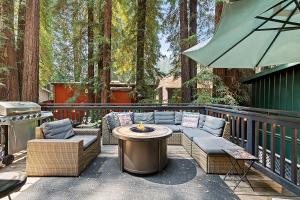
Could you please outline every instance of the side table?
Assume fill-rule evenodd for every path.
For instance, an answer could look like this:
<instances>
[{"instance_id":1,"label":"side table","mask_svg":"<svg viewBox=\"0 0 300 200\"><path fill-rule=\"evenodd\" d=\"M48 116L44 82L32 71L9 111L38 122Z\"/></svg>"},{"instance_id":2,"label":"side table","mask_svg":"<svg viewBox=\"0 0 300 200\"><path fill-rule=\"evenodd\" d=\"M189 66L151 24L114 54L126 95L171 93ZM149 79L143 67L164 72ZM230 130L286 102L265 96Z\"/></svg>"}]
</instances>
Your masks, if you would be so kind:
<instances>
[{"instance_id":1,"label":"side table","mask_svg":"<svg viewBox=\"0 0 300 200\"><path fill-rule=\"evenodd\" d=\"M234 190L238 187L241 182L241 181L245 180L249 184L253 191L254 191L254 189L251 184L247 177L247 175L253 165L257 160L258 162L258 158L249 153L242 149L224 149L223 151L229 155L230 163L231 161L232 166L226 175L225 174L224 181L225 181L228 176L231 175L233 170L234 170L238 173L240 179L238 181L233 190ZM246 169L245 166L241 166L238 161L240 161L240 160L244 161L248 161L250 163L248 167ZM241 171L241 173L239 173L237 172Z\"/></svg>"}]
</instances>

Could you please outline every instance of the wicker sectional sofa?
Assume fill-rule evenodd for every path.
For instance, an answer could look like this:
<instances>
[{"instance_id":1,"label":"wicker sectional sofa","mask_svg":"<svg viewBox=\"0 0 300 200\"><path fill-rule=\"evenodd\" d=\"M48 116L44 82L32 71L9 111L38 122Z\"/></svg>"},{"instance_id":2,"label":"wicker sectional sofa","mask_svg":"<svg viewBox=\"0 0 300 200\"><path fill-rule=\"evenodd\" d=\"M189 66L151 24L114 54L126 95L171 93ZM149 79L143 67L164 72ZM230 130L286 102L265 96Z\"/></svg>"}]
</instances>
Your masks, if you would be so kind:
<instances>
[{"instance_id":1,"label":"wicker sectional sofa","mask_svg":"<svg viewBox=\"0 0 300 200\"><path fill-rule=\"evenodd\" d=\"M219 174L224 174L228 172L231 166L229 158L223 150L224 149L239 149L242 148L230 142L230 124L223 119L199 114L199 121L197 127L193 128L182 126L182 116L185 114L181 112L171 112L154 112L142 113L137 114L133 113L133 122L138 124L140 120L146 124L160 124L168 127L173 130L173 134L167 141L169 145L182 145L187 152L194 158L199 165L206 173ZM102 119L102 141L103 145L110 144L118 144L118 140L111 134L111 122L113 113L110 113ZM142 114L147 115L144 120L139 116ZM241 166L243 166L244 162L240 162ZM150 113L153 118L149 118Z\"/></svg>"},{"instance_id":2,"label":"wicker sectional sofa","mask_svg":"<svg viewBox=\"0 0 300 200\"><path fill-rule=\"evenodd\" d=\"M74 135L67 139L46 139L42 127L36 127L36 139L29 141L27 145L27 153L26 172L28 176L79 176L81 172L85 169L92 160L97 157L101 150L100 139L101 141L100 129L73 129Z\"/></svg>"}]
</instances>

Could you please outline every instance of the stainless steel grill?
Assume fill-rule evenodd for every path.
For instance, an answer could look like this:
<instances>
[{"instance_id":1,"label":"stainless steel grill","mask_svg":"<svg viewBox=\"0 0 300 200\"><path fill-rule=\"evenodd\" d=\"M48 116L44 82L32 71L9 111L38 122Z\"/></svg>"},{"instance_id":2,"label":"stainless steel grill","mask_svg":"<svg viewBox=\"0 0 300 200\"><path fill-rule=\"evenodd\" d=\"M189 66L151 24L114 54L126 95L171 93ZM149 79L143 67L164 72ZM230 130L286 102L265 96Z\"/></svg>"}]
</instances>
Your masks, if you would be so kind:
<instances>
[{"instance_id":1,"label":"stainless steel grill","mask_svg":"<svg viewBox=\"0 0 300 200\"><path fill-rule=\"evenodd\" d=\"M2 101L4 102L0 102L0 115L4 116L19 115L29 113L36 113L41 112L41 108L38 104L31 102L8 102Z\"/></svg>"},{"instance_id":2,"label":"stainless steel grill","mask_svg":"<svg viewBox=\"0 0 300 200\"><path fill-rule=\"evenodd\" d=\"M45 119L53 117L52 112L41 111L41 107L37 104L32 102L7 102L2 101L4 102L0 102L0 130L2 134L1 141L4 152L4 156L3 163L7 165L13 161L13 156L9 155L26 149L28 140L34 139L35 135L35 127L39 125Z\"/></svg>"}]
</instances>

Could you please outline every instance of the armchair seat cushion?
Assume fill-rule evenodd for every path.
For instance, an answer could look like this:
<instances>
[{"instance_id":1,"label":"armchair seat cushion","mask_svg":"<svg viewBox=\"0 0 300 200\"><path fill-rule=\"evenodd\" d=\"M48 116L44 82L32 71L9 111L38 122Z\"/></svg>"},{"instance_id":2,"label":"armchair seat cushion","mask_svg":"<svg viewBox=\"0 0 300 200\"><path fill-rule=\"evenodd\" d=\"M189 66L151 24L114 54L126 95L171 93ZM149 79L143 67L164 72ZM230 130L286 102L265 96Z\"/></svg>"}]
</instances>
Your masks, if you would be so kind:
<instances>
[{"instance_id":1,"label":"armchair seat cushion","mask_svg":"<svg viewBox=\"0 0 300 200\"><path fill-rule=\"evenodd\" d=\"M216 137L211 134L201 129L197 128L189 128L183 127L182 131L189 139L193 140L194 137L205 138L214 138Z\"/></svg>"},{"instance_id":2,"label":"armchair seat cushion","mask_svg":"<svg viewBox=\"0 0 300 200\"><path fill-rule=\"evenodd\" d=\"M97 140L97 136L93 135L76 135L68 139L69 140L78 141L83 140L83 148L86 149Z\"/></svg>"},{"instance_id":3,"label":"armchair seat cushion","mask_svg":"<svg viewBox=\"0 0 300 200\"><path fill-rule=\"evenodd\" d=\"M222 150L227 149L242 149L242 148L238 146L223 138L214 137L212 138L208 138L194 137L193 140L193 142L205 152L208 154L227 154Z\"/></svg>"}]
</instances>

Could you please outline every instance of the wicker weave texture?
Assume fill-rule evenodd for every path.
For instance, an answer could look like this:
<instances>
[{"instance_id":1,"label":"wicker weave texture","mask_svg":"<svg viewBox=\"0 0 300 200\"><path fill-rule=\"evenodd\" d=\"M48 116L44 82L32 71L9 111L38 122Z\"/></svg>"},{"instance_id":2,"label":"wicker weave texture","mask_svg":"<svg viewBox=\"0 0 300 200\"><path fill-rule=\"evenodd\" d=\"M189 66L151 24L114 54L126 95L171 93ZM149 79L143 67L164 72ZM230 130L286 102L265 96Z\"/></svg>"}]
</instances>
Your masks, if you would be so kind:
<instances>
[{"instance_id":1,"label":"wicker weave texture","mask_svg":"<svg viewBox=\"0 0 300 200\"><path fill-rule=\"evenodd\" d=\"M180 132L177 132L173 133L171 137L167 138L167 144L170 145L181 145L181 137L182 133Z\"/></svg>"},{"instance_id":2,"label":"wicker weave texture","mask_svg":"<svg viewBox=\"0 0 300 200\"><path fill-rule=\"evenodd\" d=\"M112 137L112 133L109 130L107 125L107 121L105 117L103 117L102 120L102 144L104 145L109 144L107 145L111 144L115 144L113 143L111 143L111 138L109 137Z\"/></svg>"},{"instance_id":3,"label":"wicker weave texture","mask_svg":"<svg viewBox=\"0 0 300 200\"><path fill-rule=\"evenodd\" d=\"M184 134L181 134L181 144L187 152L191 155L192 153L192 143L190 139Z\"/></svg>"},{"instance_id":4,"label":"wicker weave texture","mask_svg":"<svg viewBox=\"0 0 300 200\"><path fill-rule=\"evenodd\" d=\"M214 174L225 174L231 169L232 165L229 159L228 155L224 154L225 155L209 155L200 148L193 142L192 143L192 156L203 170L207 173ZM244 166L245 162L243 161L239 161L240 166ZM233 170L232 174L237 174L237 170ZM238 173L239 173L243 172L240 169Z\"/></svg>"},{"instance_id":5,"label":"wicker weave texture","mask_svg":"<svg viewBox=\"0 0 300 200\"><path fill-rule=\"evenodd\" d=\"M47 139L37 139L29 141L27 147L27 153L26 172L28 176L79 176L80 174L86 167L101 151L100 142L99 130L91 130L87 131L81 130L79 134L87 133L97 135L97 140L90 146L86 149L83 148L83 141L78 141ZM37 137L41 137L41 131L38 127L36 130ZM79 132L74 131L76 135Z\"/></svg>"}]
</instances>

